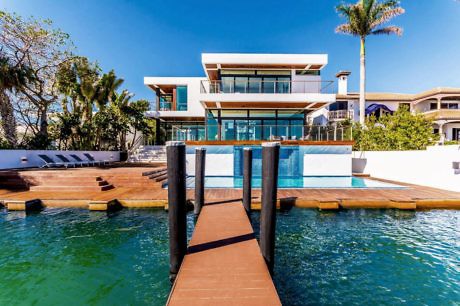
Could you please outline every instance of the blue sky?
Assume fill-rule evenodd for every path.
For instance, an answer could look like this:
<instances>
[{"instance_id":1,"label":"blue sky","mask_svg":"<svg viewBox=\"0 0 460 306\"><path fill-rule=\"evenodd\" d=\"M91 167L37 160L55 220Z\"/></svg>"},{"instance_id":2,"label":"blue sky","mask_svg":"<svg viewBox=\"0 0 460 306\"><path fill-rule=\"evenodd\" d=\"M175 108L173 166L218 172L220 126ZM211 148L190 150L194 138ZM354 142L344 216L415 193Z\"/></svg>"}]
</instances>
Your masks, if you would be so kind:
<instances>
[{"instance_id":1,"label":"blue sky","mask_svg":"<svg viewBox=\"0 0 460 306\"><path fill-rule=\"evenodd\" d=\"M359 42L357 38L335 34L334 29L341 21L333 9L341 0L287 0L283 1L259 0L206 1L144 0L0 0L0 8L23 15L52 19L57 27L70 34L80 54L98 61L104 70L114 69L120 77L125 79L124 87L135 93L137 98L153 99L153 93L143 85L143 76L203 76L200 60L201 52L298 53L329 53L329 64L323 71L323 80L333 79L338 70L351 70L350 90L358 91L359 73ZM406 10L406 14L395 19L393 23L402 26L405 31L403 37L389 36L370 37L367 44L368 91L381 91L413 93L439 86L460 87L460 3L453 0L402 0L401 4Z\"/></svg>"}]
</instances>

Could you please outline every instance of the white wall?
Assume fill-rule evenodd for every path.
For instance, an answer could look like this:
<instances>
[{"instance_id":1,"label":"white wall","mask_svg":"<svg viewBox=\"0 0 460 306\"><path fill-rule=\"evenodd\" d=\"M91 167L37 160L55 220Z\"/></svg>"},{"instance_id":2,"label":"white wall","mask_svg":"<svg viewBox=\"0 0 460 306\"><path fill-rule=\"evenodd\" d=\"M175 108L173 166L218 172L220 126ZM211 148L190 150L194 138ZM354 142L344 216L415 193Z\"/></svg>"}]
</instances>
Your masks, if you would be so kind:
<instances>
[{"instance_id":1,"label":"white wall","mask_svg":"<svg viewBox=\"0 0 460 306\"><path fill-rule=\"evenodd\" d=\"M206 154L205 167L205 176L234 176L234 154ZM195 154L186 154L186 172L188 175L195 176Z\"/></svg>"},{"instance_id":2,"label":"white wall","mask_svg":"<svg viewBox=\"0 0 460 306\"><path fill-rule=\"evenodd\" d=\"M79 156L84 160L87 160L82 154L87 152L93 155L96 160L103 160L120 161L120 155L118 151L62 151L40 150L0 150L0 169L22 168L39 167L45 164L38 156L40 154L45 154L51 157L56 163L61 161L55 157L55 154L61 154L68 157L72 162L73 160L69 154L75 154ZM25 163L20 160L25 157L27 160Z\"/></svg>"},{"instance_id":3,"label":"white wall","mask_svg":"<svg viewBox=\"0 0 460 306\"><path fill-rule=\"evenodd\" d=\"M460 161L460 146L440 146L430 147L426 150L416 151L377 151L353 152L353 172L364 173L369 174L374 177L427 186L460 192L460 172L456 172L452 167L452 162L456 161Z\"/></svg>"},{"instance_id":4,"label":"white wall","mask_svg":"<svg viewBox=\"0 0 460 306\"><path fill-rule=\"evenodd\" d=\"M352 160L351 154L304 154L304 167L303 176L352 176L351 158Z\"/></svg>"}]
</instances>

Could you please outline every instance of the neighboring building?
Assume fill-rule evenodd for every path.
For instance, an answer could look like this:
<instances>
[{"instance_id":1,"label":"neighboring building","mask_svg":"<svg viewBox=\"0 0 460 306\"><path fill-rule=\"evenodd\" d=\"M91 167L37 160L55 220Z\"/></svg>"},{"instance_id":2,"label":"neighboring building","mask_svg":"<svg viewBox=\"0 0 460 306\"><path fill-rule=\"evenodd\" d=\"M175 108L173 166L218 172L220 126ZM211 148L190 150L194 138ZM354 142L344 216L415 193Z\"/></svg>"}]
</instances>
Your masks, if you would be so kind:
<instances>
[{"instance_id":1,"label":"neighboring building","mask_svg":"<svg viewBox=\"0 0 460 306\"><path fill-rule=\"evenodd\" d=\"M359 122L359 94L348 92L348 77L351 72L344 71L337 73L338 89L336 94L334 82L322 80L321 72L328 62L328 56L323 54L202 54L202 61L205 77L146 77L143 82L156 92L156 111L147 114L157 119L158 136L155 142L162 143L167 140L195 140L210 141L239 140L337 140L337 131L319 127L330 126L347 119ZM421 112L434 121L434 132L441 134L443 140L460 140L460 88L437 88L420 94L366 93L366 115L391 113L404 104L413 112Z\"/></svg>"}]
</instances>

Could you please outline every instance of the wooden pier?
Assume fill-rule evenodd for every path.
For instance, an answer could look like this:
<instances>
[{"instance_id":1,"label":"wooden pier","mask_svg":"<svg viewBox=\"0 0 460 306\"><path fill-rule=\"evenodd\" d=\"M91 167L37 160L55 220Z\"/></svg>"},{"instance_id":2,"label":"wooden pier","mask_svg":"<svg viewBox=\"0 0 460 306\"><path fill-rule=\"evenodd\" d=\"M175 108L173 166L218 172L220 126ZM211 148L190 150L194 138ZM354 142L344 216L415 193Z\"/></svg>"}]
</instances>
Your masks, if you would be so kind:
<instances>
[{"instance_id":1,"label":"wooden pier","mask_svg":"<svg viewBox=\"0 0 460 306\"><path fill-rule=\"evenodd\" d=\"M280 301L266 264L262 256L251 225L241 201L227 203L207 203L202 209L186 254L168 300L168 305L281 305Z\"/></svg>"}]
</instances>

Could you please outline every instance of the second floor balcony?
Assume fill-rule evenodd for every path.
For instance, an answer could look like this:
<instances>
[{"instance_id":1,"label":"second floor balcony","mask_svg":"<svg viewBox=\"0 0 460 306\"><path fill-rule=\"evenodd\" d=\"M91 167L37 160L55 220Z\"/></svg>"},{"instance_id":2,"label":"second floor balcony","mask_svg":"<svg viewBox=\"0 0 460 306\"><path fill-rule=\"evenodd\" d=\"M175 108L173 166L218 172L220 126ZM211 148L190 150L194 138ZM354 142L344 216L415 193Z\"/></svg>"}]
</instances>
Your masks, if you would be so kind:
<instances>
[{"instance_id":1,"label":"second floor balcony","mask_svg":"<svg viewBox=\"0 0 460 306\"><path fill-rule=\"evenodd\" d=\"M328 120L331 121L338 121L345 120L350 119L348 120L353 120L354 116L354 111L352 110L336 110L334 111L329 111L328 114Z\"/></svg>"},{"instance_id":2,"label":"second floor balcony","mask_svg":"<svg viewBox=\"0 0 460 306\"><path fill-rule=\"evenodd\" d=\"M460 109L441 109L437 110L432 110L425 112L421 113L427 118L433 120L460 120Z\"/></svg>"},{"instance_id":3,"label":"second floor balcony","mask_svg":"<svg viewBox=\"0 0 460 306\"><path fill-rule=\"evenodd\" d=\"M200 92L203 94L278 94L330 94L334 93L334 81L304 81L282 80L275 80L271 81L264 79L265 80L249 79L247 80L212 80L203 80L201 83L201 88Z\"/></svg>"}]
</instances>

